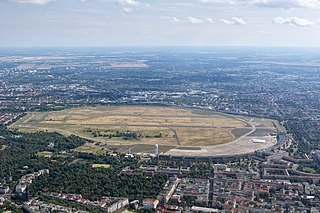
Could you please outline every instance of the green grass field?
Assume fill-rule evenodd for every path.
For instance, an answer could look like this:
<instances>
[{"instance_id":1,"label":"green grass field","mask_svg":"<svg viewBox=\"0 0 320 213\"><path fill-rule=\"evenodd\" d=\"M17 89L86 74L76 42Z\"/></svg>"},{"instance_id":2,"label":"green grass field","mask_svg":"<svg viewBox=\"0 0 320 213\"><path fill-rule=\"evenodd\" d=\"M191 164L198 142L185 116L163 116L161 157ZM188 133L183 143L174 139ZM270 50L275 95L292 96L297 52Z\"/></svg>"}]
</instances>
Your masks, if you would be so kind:
<instances>
[{"instance_id":1,"label":"green grass field","mask_svg":"<svg viewBox=\"0 0 320 213\"><path fill-rule=\"evenodd\" d=\"M105 168L106 169L110 168L111 165L109 164L92 164L92 167L95 168Z\"/></svg>"},{"instance_id":2,"label":"green grass field","mask_svg":"<svg viewBox=\"0 0 320 213\"><path fill-rule=\"evenodd\" d=\"M207 111L173 107L141 106L121 106L117 107L81 107L49 112L33 112L28 114L10 126L24 132L41 131L48 131L57 132L64 135L69 135L73 134L94 141L98 143L87 143L83 146L75 149L75 151L102 155L110 151L115 151L124 153L128 153L130 148L135 152L148 152L153 150L153 145L158 143L160 151L164 152L172 148L179 146L210 146L222 144L230 142L251 131L251 126L248 121L252 118L246 120L236 116L226 114ZM256 123L268 128L280 129L281 125L277 122L269 119L255 119ZM135 137L124 135L128 132Z\"/></svg>"},{"instance_id":3,"label":"green grass field","mask_svg":"<svg viewBox=\"0 0 320 213\"><path fill-rule=\"evenodd\" d=\"M72 157L68 155L58 154L59 155L55 155L55 157L60 158L67 158Z\"/></svg>"},{"instance_id":4,"label":"green grass field","mask_svg":"<svg viewBox=\"0 0 320 213\"><path fill-rule=\"evenodd\" d=\"M22 131L37 131L42 130L55 131L65 135L75 134L84 137L112 144L136 144L140 143L145 144L159 144L172 146L177 145L186 145L191 146L204 145L212 145L224 143L232 141L235 137L230 130L247 126L247 123L229 115L218 113L196 110L170 107L132 106L122 106L120 107L98 107L76 108L50 112L42 112L30 113L11 126L11 128L16 128ZM124 132L129 131L139 135L138 139L128 139L125 137L118 137L112 136L117 131ZM92 134L98 132L102 134Z\"/></svg>"},{"instance_id":5,"label":"green grass field","mask_svg":"<svg viewBox=\"0 0 320 213\"><path fill-rule=\"evenodd\" d=\"M314 168L308 167L307 167L303 169L305 172L313 174L316 174L317 172Z\"/></svg>"},{"instance_id":6,"label":"green grass field","mask_svg":"<svg viewBox=\"0 0 320 213\"><path fill-rule=\"evenodd\" d=\"M53 154L53 153L48 151L44 151L42 152L38 152L37 155L41 157L48 156L52 156Z\"/></svg>"}]
</instances>

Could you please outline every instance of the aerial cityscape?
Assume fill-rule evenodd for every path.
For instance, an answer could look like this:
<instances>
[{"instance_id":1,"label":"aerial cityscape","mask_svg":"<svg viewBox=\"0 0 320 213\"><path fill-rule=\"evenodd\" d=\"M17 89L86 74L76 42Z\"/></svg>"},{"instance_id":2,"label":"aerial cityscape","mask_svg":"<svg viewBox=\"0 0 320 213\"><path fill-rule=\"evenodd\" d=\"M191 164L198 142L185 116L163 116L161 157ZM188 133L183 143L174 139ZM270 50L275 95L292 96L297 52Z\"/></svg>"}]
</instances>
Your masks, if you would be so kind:
<instances>
[{"instance_id":1,"label":"aerial cityscape","mask_svg":"<svg viewBox=\"0 0 320 213\"><path fill-rule=\"evenodd\" d=\"M320 213L320 45L316 38L312 44L308 34L320 35L318 14L320 7L319 0L245 1L192 0L185 2L176 0L156 2L129 0L73 0L67 3L61 0L0 0L0 18L8 17L7 22L0 20L1 33L0 38L0 213L49 213L53 212L86 213L114 212L118 213L151 212L163 213L200 212L246 212ZM221 33L238 35L237 42ZM265 26L265 31L254 34L260 26ZM292 16L296 12L305 18ZM51 29L57 32L52 37ZM166 28L169 32L160 34ZM109 38L100 37L103 33Z\"/></svg>"}]
</instances>

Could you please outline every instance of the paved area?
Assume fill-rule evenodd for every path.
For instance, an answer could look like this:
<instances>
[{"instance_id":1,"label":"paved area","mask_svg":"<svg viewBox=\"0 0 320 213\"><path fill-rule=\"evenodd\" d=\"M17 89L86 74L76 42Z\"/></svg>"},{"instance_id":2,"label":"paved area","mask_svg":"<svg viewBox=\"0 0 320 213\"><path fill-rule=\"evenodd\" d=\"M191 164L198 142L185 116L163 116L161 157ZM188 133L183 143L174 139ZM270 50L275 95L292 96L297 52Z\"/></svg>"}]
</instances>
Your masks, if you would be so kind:
<instances>
[{"instance_id":1,"label":"paved area","mask_svg":"<svg viewBox=\"0 0 320 213\"><path fill-rule=\"evenodd\" d=\"M214 156L235 155L244 154L253 152L259 150L266 149L276 144L276 137L267 135L260 137L251 137L250 135L255 132L257 128L253 122L248 122L251 126L251 131L235 140L229 143L221 144L222 145L207 146L201 147L201 150L176 149L172 149L163 154L169 155L176 156ZM265 143L253 143L251 139L262 139L266 141Z\"/></svg>"}]
</instances>

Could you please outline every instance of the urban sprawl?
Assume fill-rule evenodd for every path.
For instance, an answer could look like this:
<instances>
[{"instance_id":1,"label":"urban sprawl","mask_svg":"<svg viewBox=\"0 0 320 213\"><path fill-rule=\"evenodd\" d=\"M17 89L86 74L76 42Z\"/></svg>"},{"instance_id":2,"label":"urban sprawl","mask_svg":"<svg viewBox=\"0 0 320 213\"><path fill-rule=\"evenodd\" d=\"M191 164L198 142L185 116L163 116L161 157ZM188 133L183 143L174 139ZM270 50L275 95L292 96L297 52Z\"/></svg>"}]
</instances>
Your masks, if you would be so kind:
<instances>
[{"instance_id":1,"label":"urban sprawl","mask_svg":"<svg viewBox=\"0 0 320 213\"><path fill-rule=\"evenodd\" d=\"M92 49L88 50L69 49L65 50L36 50L28 49L3 51L0 56L0 212L179 212L320 212L320 120L320 84L320 65L318 60L320 53L311 54L297 50L273 50L235 49L231 51L224 49L200 51L136 49L127 50ZM278 120L284 130L272 133L278 142L268 149L241 155L209 156L172 156L161 153L157 144L141 153L133 153L118 144L97 154L75 149L85 144L98 142L74 135L69 136L47 131L24 132L9 127L30 112L46 112L84 106L117 106L121 105L171 106L219 112L235 115Z\"/></svg>"}]
</instances>

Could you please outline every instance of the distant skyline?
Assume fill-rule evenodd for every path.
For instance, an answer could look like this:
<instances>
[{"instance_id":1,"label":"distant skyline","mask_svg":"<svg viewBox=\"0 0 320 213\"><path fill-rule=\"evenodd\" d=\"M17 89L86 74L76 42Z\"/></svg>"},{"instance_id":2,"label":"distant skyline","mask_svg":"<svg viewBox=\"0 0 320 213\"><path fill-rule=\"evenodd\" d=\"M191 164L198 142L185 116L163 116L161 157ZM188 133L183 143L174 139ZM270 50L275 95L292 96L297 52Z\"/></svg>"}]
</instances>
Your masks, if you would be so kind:
<instances>
[{"instance_id":1,"label":"distant skyline","mask_svg":"<svg viewBox=\"0 0 320 213\"><path fill-rule=\"evenodd\" d=\"M64 47L73 46L90 47L100 46L104 47L111 46L241 46L295 46L320 47L320 0L152 0L26 0L0 0L0 47Z\"/></svg>"}]
</instances>

